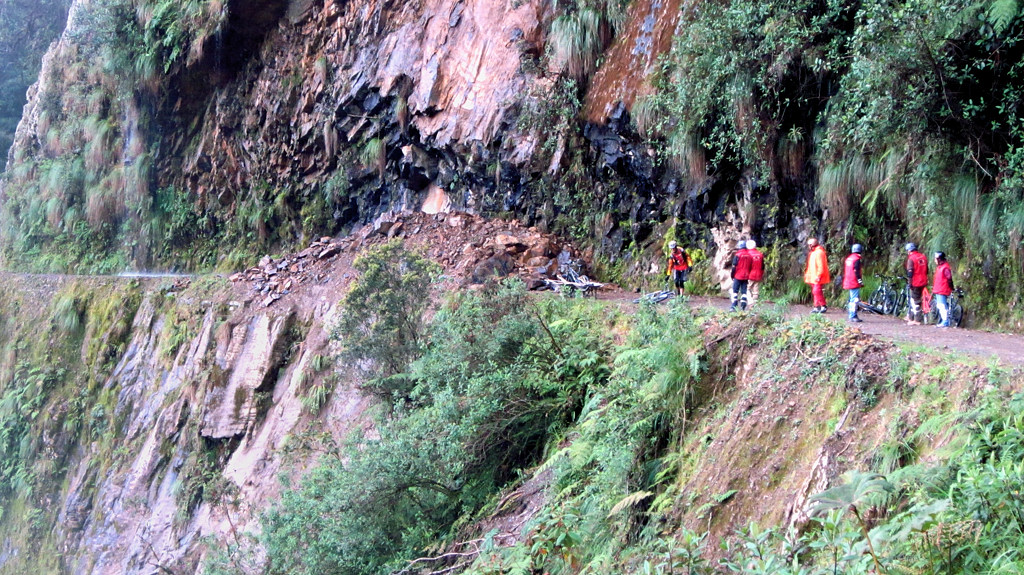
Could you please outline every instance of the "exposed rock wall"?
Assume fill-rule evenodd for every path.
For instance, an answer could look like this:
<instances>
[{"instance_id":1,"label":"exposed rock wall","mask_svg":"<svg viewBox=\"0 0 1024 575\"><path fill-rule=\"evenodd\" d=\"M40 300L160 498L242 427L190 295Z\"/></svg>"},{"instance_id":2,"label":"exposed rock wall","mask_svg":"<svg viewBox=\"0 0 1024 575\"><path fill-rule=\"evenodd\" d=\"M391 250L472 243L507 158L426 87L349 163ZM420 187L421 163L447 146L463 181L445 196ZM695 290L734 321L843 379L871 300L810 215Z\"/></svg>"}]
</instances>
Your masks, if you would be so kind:
<instances>
[{"instance_id":1,"label":"exposed rock wall","mask_svg":"<svg viewBox=\"0 0 1024 575\"><path fill-rule=\"evenodd\" d=\"M681 32L689 6L677 0L633 1L625 21L592 80L570 89L549 54L549 31L557 9L549 0L292 1L230 2L221 4L217 29L193 41L188 57L127 95L111 78L91 76L83 42L95 3L77 0L68 32L51 54L28 107L11 159L4 217L37 234L32 241L46 245L84 216L103 238L100 249L122 250L133 265L196 265L181 258L184 246L211 238L231 238L225 243L211 242L214 253L253 238L270 245L298 246L320 236L346 231L390 211L451 209L509 217L585 240L630 283L642 282L652 261L660 262L664 235L670 233L709 253L720 250L710 230L739 231L725 215L741 204L763 210L749 232L763 243L788 242L799 232L790 213L809 210L810 196L785 197L786 209L762 208L783 202L778 190L758 188L745 173L685 174L657 161L657 153L635 132L628 113L638 95L646 93L659 56L670 48L673 35ZM73 166L83 153L89 158L110 160L79 189L36 183L61 181L55 166ZM76 134L88 135L92 125L109 126L107 148L73 140ZM113 115L79 130L62 128L62 122L105 111ZM180 236L166 230L170 221L179 221ZM171 206L158 190L178 196ZM59 102L64 112L45 112ZM32 227L31 217L49 222ZM92 93L79 87L93 81Z\"/></svg>"},{"instance_id":2,"label":"exposed rock wall","mask_svg":"<svg viewBox=\"0 0 1024 575\"><path fill-rule=\"evenodd\" d=\"M512 137L504 123L533 80L519 71L523 47L542 44L543 24L551 9L545 1L535 0L513 5L486 0L373 1L360 3L327 0L313 3L293 20L283 20L267 39L256 62L239 79L214 92L201 116L197 141L178 141L178 148L190 147L182 159L185 185L202 196L242 190L256 182L321 181L341 164L351 170L353 147L372 138L384 138L386 161L415 163L425 149L468 149ZM415 209L423 199L414 193L424 190L416 186L390 198L392 207ZM435 180L436 174L427 174L420 182ZM530 147L518 152L528 158Z\"/></svg>"},{"instance_id":3,"label":"exposed rock wall","mask_svg":"<svg viewBox=\"0 0 1024 575\"><path fill-rule=\"evenodd\" d=\"M69 387L48 391L40 451L20 454L39 470L28 492L0 494L5 510L0 536L11 551L0 558L0 573L46 572L79 574L192 573L211 547L231 543L229 537L257 528L258 515L278 498L281 473L298 473L324 453L301 437L307 429L340 442L354 429L369 426L365 413L369 400L334 367L326 368L314 356L327 356L327 327L343 291L336 283L308 286L300 299L266 309L256 295L221 281L177 289L153 280L133 288L129 280L107 281L73 289L78 301L91 301L82 313L89 319L112 291L141 299L131 321L123 323L123 346L112 346L104 368L88 353L111 335L90 319L82 340L82 357L56 361L64 365L33 369L59 369L59 377L69 378ZM72 280L4 279L13 287L0 304L0 322L15 321L45 329L48 302L59 300ZM330 377L333 393L321 410L312 413L303 400L310 388ZM0 337L6 348L32 349L27 331L20 329ZM65 393L85 398L86 425L77 426ZM0 395L9 394L18 381L7 373L0 384ZM96 386L73 384L95 369ZM63 350L62 337L54 335L49 347ZM24 510L40 506L34 521ZM38 467L52 458L63 465Z\"/></svg>"}]
</instances>

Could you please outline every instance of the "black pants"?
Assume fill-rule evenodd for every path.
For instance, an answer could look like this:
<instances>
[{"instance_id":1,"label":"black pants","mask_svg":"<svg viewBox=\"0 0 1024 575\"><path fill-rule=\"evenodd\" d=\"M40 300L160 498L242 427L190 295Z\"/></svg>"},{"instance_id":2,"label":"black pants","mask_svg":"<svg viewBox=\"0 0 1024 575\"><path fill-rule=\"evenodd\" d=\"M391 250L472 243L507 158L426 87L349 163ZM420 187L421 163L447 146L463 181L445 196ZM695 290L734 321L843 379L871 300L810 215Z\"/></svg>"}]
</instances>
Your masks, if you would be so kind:
<instances>
[{"instance_id":1,"label":"black pants","mask_svg":"<svg viewBox=\"0 0 1024 575\"><path fill-rule=\"evenodd\" d=\"M673 276L676 289L684 289L688 274L688 270L673 270Z\"/></svg>"},{"instance_id":2,"label":"black pants","mask_svg":"<svg viewBox=\"0 0 1024 575\"><path fill-rule=\"evenodd\" d=\"M910 286L910 304L908 312L908 318L913 321L922 322L924 321L922 302L923 292L924 286L918 287Z\"/></svg>"},{"instance_id":3,"label":"black pants","mask_svg":"<svg viewBox=\"0 0 1024 575\"><path fill-rule=\"evenodd\" d=\"M748 280L733 279L731 294L731 307L735 308L738 301L740 304L741 308L745 309L747 304L747 294Z\"/></svg>"}]
</instances>

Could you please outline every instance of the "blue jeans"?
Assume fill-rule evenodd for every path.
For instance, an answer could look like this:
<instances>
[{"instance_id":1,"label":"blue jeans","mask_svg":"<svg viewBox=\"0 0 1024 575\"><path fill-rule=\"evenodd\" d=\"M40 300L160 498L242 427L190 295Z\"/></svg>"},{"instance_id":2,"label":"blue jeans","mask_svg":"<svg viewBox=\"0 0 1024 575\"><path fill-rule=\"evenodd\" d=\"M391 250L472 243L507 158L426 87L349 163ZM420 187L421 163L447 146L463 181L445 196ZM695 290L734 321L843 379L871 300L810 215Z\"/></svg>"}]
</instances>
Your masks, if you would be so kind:
<instances>
[{"instance_id":1,"label":"blue jeans","mask_svg":"<svg viewBox=\"0 0 1024 575\"><path fill-rule=\"evenodd\" d=\"M946 327L950 326L949 319L949 310L948 295L934 294L935 303L940 315L941 321L940 325Z\"/></svg>"},{"instance_id":2,"label":"blue jeans","mask_svg":"<svg viewBox=\"0 0 1024 575\"><path fill-rule=\"evenodd\" d=\"M857 317L857 310L860 299L860 292L861 288L857 287L849 290L848 308L849 318L852 319Z\"/></svg>"}]
</instances>

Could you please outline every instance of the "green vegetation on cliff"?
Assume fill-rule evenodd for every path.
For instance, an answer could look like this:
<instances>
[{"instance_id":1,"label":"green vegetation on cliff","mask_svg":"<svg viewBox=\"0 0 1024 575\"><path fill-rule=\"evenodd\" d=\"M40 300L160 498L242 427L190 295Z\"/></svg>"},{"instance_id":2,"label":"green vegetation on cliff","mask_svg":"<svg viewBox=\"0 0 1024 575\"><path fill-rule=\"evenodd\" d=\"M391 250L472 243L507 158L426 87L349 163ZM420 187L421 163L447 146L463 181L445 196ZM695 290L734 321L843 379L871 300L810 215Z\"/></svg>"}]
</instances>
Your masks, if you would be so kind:
<instances>
[{"instance_id":1,"label":"green vegetation on cliff","mask_svg":"<svg viewBox=\"0 0 1024 575\"><path fill-rule=\"evenodd\" d=\"M26 93L30 85L38 79L41 59L50 43L58 38L65 25L71 0L8 0L0 4L0 174L4 170L15 129L21 117L26 100Z\"/></svg>"},{"instance_id":2,"label":"green vegetation on cliff","mask_svg":"<svg viewBox=\"0 0 1024 575\"><path fill-rule=\"evenodd\" d=\"M422 351L403 374L390 376L374 434L359 434L327 455L265 515L260 540L272 574L459 572L480 575L531 573L742 573L1013 572L1022 566L1020 481L1024 420L1017 412L1024 398L999 367L939 360L879 342L816 316L786 320L772 310L744 317L673 305L664 310L643 304L632 318L594 301L532 297L511 283L453 295L432 319ZM244 573L254 550L249 543L229 548L207 568L209 573Z\"/></svg>"},{"instance_id":3,"label":"green vegetation on cliff","mask_svg":"<svg viewBox=\"0 0 1024 575\"><path fill-rule=\"evenodd\" d=\"M32 546L37 552L9 562L8 571L60 573L56 535L45 527L54 523L59 509L52 505L55 490L66 480L67 468L80 445L90 443L108 453L120 445L116 436L115 409L118 399L118 388L104 386L115 364L126 349L133 319L142 299L137 285L125 284L101 294L86 284L68 283L48 304L35 300L32 293L12 287L0 295L0 479L0 533L16 547Z\"/></svg>"},{"instance_id":4,"label":"green vegetation on cliff","mask_svg":"<svg viewBox=\"0 0 1024 575\"><path fill-rule=\"evenodd\" d=\"M527 573L874 573L878 564L884 572L1008 573L1021 567L1020 502L1015 493L1021 479L1021 396L1003 388L999 370L989 371L987 384L976 368L954 365L923 368L883 354L849 353L864 343L828 322L754 317L747 322L693 314L680 305L662 313L646 307L626 326L594 305L551 300L516 305L524 310L493 322L493 311L523 296L513 287L458 298L435 321L431 346L409 372L416 387L384 408L379 438L364 437L324 459L265 519L263 541L274 573L424 573L442 570L483 575ZM764 403L779 403L768 421L738 422L766 418L751 388L736 397L723 367L749 361L748 353L764 353L748 383L764 378ZM856 471L830 479L837 486L802 501L803 478L816 454ZM575 357L581 366L565 378L547 356ZM816 514L788 527L790 500ZM701 331L722 327L723 349L709 349ZM620 347L599 335L602 325L627 337ZM737 445L725 438L746 424L756 428ZM937 386L952 375L965 381L959 392ZM225 562L210 572L234 572ZM848 418L862 422L844 431Z\"/></svg>"}]
</instances>

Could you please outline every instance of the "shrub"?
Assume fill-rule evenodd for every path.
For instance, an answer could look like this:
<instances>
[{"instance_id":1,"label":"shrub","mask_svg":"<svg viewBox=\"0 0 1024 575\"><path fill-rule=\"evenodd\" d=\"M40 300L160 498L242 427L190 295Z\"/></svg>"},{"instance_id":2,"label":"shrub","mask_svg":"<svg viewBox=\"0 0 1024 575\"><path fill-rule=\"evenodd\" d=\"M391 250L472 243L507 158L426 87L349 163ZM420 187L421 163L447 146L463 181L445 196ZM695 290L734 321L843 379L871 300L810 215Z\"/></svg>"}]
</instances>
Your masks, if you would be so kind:
<instances>
[{"instance_id":1,"label":"shrub","mask_svg":"<svg viewBox=\"0 0 1024 575\"><path fill-rule=\"evenodd\" d=\"M456 294L436 316L424 352L405 377L413 386L407 397L390 404L377 439L355 437L343 454L326 457L303 481L298 489L287 491L280 506L265 517L264 538L273 573L380 573L399 564L400 559L443 535L461 517L478 510L499 488L516 478L519 471L535 462L546 445L577 413L590 386L600 385L610 372L604 359L607 345L578 303L557 300L535 303L520 284L496 287L484 294ZM422 291L408 296L421 301Z\"/></svg>"},{"instance_id":2,"label":"shrub","mask_svg":"<svg viewBox=\"0 0 1024 575\"><path fill-rule=\"evenodd\" d=\"M361 274L344 298L344 311L339 322L332 330L332 337L342 343L342 355L350 365L357 365L359 370L372 381L369 385L372 389L385 379L405 371L409 363L419 355L422 350L425 326L422 315L430 302L430 287L439 267L419 253L405 250L399 239L372 248L355 260L354 266Z\"/></svg>"}]
</instances>

